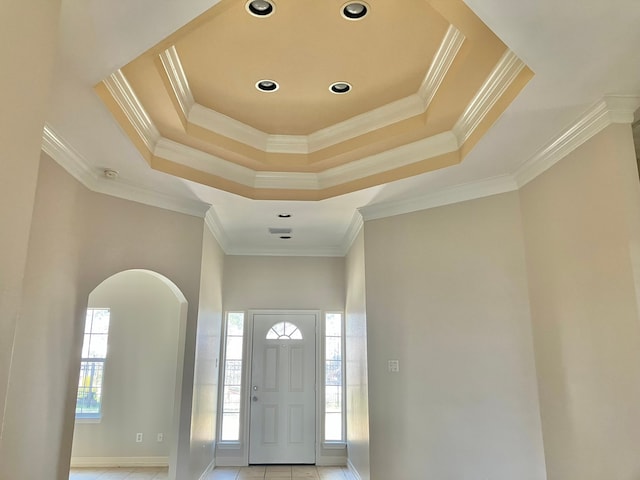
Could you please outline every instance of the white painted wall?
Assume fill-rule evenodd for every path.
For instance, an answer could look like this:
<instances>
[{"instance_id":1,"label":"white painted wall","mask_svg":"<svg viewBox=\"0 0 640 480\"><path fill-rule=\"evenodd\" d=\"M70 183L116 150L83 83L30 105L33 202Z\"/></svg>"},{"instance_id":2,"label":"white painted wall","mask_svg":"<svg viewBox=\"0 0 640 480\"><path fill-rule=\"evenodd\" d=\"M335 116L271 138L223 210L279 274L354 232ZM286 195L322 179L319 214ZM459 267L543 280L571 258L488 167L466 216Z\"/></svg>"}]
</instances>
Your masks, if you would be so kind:
<instances>
[{"instance_id":1,"label":"white painted wall","mask_svg":"<svg viewBox=\"0 0 640 480\"><path fill-rule=\"evenodd\" d=\"M200 453L203 449L196 441L190 426L200 418L192 419L193 375L196 364L196 344L201 273L204 223L202 219L147 206L87 191L44 154L39 171L36 205L34 210L24 291L23 310L13 343L12 375L16 380L8 390L0 478L18 478L27 480L53 477L66 480L71 453L75 402L85 310L89 293L105 279L118 272L134 268L148 269L159 273L171 280L184 294L189 304L182 361L183 387L180 413L179 462L188 472L179 480L197 480L200 475L195 473L203 463ZM32 462L35 455L40 461Z\"/></svg>"},{"instance_id":2,"label":"white painted wall","mask_svg":"<svg viewBox=\"0 0 640 480\"><path fill-rule=\"evenodd\" d=\"M638 283L640 240L640 191L630 128L626 125L615 125L607 128L522 189L521 194L526 243L533 328L548 478L554 480L637 479L640 474L640 458L636 452L640 440L640 325L638 321Z\"/></svg>"},{"instance_id":3,"label":"white painted wall","mask_svg":"<svg viewBox=\"0 0 640 480\"><path fill-rule=\"evenodd\" d=\"M369 420L367 344L366 290L365 283L364 233L362 229L351 247L345 259L346 283L345 330L346 391L347 442L350 467L354 469L362 480L370 479L369 466Z\"/></svg>"},{"instance_id":4,"label":"white painted wall","mask_svg":"<svg viewBox=\"0 0 640 480\"><path fill-rule=\"evenodd\" d=\"M32 215L35 198L42 134L48 103L53 62L56 54L56 42L60 0L4 0L0 6L0 57L2 61L2 73L0 77L0 167L0 290L0 471L12 471L12 466L18 460L5 451L6 443L14 441L6 438L3 432L5 407L9 386L9 375L14 336L19 319Z\"/></svg>"},{"instance_id":5,"label":"white painted wall","mask_svg":"<svg viewBox=\"0 0 640 480\"><path fill-rule=\"evenodd\" d=\"M540 480L545 478L545 472L527 290L527 281L518 194L515 192L365 223L366 312L367 316L371 480L464 478L503 480ZM388 373L387 362L392 359L400 361L400 373Z\"/></svg>"},{"instance_id":6,"label":"white painted wall","mask_svg":"<svg viewBox=\"0 0 640 480\"><path fill-rule=\"evenodd\" d=\"M168 462L169 448L176 439L173 430L174 401L176 382L176 369L181 321L186 322L186 318L181 318L182 304L169 285L152 273L144 270L129 270L112 276L99 285L89 296L88 308L110 308L108 356L105 364L102 418L99 423L77 421L75 427L71 464L83 465L96 460L103 464L134 463L155 459L157 463ZM135 437L138 432L143 433L143 443L136 443ZM158 432L165 436L162 442L157 441Z\"/></svg>"}]
</instances>

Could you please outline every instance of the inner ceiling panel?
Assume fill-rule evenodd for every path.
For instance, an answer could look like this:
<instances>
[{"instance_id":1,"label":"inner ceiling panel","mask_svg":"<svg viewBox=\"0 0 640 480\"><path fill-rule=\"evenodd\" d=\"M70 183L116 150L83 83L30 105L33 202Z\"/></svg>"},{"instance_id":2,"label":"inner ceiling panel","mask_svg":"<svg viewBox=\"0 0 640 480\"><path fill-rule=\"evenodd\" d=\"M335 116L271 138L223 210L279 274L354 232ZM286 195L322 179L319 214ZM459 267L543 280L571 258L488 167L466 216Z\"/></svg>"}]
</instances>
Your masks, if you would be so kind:
<instances>
[{"instance_id":1,"label":"inner ceiling panel","mask_svg":"<svg viewBox=\"0 0 640 480\"><path fill-rule=\"evenodd\" d=\"M423 0L399 0L392 2L378 2L362 20L351 21L340 16L342 1L302 2L295 0L280 0L276 5L275 13L265 18L254 17L246 11L244 2L237 1L176 41L176 48L196 102L265 132L275 134L306 135L412 94L416 92L450 23ZM276 80L280 86L277 92L263 93L255 89L255 83L262 79ZM348 81L354 89L346 95L334 95L329 90L329 85L337 81Z\"/></svg>"}]
</instances>

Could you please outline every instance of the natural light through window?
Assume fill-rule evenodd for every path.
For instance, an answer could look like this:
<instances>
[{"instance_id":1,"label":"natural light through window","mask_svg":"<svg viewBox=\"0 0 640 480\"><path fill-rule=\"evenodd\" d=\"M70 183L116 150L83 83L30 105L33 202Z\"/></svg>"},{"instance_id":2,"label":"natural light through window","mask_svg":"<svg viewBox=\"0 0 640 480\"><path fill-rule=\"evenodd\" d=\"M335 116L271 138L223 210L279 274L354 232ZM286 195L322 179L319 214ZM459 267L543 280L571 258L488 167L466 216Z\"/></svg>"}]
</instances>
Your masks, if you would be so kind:
<instances>
[{"instance_id":1,"label":"natural light through window","mask_svg":"<svg viewBox=\"0 0 640 480\"><path fill-rule=\"evenodd\" d=\"M87 311L83 343L81 364L78 387L76 409L76 419L101 419L104 368L107 352L108 335L110 318L110 310L106 308L89 308Z\"/></svg>"},{"instance_id":2,"label":"natural light through window","mask_svg":"<svg viewBox=\"0 0 640 480\"><path fill-rule=\"evenodd\" d=\"M244 312L228 312L227 318L225 348L224 376L222 412L221 442L238 442L240 437L240 416L243 349L244 321Z\"/></svg>"},{"instance_id":3,"label":"natural light through window","mask_svg":"<svg viewBox=\"0 0 640 480\"><path fill-rule=\"evenodd\" d=\"M340 442L344 440L343 429L343 362L342 313L326 313L325 318L325 402L324 440L328 442Z\"/></svg>"},{"instance_id":4,"label":"natural light through window","mask_svg":"<svg viewBox=\"0 0 640 480\"><path fill-rule=\"evenodd\" d=\"M303 338L302 334L296 325L292 324L288 322L280 322L272 327L267 333L266 339L293 340L302 340Z\"/></svg>"}]
</instances>

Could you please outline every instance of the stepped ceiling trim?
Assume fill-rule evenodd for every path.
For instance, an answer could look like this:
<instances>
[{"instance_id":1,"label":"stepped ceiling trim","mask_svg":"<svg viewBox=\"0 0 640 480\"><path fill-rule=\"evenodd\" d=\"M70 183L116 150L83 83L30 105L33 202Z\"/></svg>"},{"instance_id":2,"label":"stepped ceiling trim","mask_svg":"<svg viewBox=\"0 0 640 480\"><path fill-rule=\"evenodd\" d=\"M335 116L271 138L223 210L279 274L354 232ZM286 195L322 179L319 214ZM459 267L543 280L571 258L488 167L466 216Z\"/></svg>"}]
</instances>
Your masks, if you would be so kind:
<instances>
[{"instance_id":1,"label":"stepped ceiling trim","mask_svg":"<svg viewBox=\"0 0 640 480\"><path fill-rule=\"evenodd\" d=\"M299 19L302 7L293 1L271 18L256 20L231 0L216 5L126 65L94 88L152 169L253 199L318 200L459 164L533 76L533 72L460 0L444 3L416 0L406 0L407 11L379 3L375 15L358 23L346 22L321 3L313 7L322 20ZM329 92L327 78L340 79L345 72L359 80L352 93L337 96ZM254 87L257 78L269 78L271 74L284 84L279 90L265 94ZM399 34L381 43L370 38L380 28L395 28ZM264 55L252 47L257 42L266 42ZM238 28L245 32L242 43L231 33Z\"/></svg>"},{"instance_id":2,"label":"stepped ceiling trim","mask_svg":"<svg viewBox=\"0 0 640 480\"><path fill-rule=\"evenodd\" d=\"M461 48L465 38L459 30L450 25L434 57L417 93L307 135L286 135L268 134L225 115L196 103L190 88L175 46L172 46L159 55L172 88L173 93L187 121L213 132L266 152L304 154L312 153L331 146L424 113L428 108L444 78Z\"/></svg>"},{"instance_id":3,"label":"stepped ceiling trim","mask_svg":"<svg viewBox=\"0 0 640 480\"><path fill-rule=\"evenodd\" d=\"M396 201L388 201L362 207L355 215L339 247L316 250L311 249L282 251L278 250L269 251L247 250L231 245L215 212L215 208L205 203L161 194L132 184L122 180L110 180L103 177L77 152L46 124L43 132L42 149L89 190L181 213L205 218L207 225L226 254L243 255L291 255L342 256L346 254L362 226L361 222L452 204L516 190L522 187L550 168L572 151L610 125L617 123L632 124L634 112L640 107L640 97L635 95L606 96L596 103L570 125L542 147L513 173L469 183L441 188L422 195Z\"/></svg>"}]
</instances>

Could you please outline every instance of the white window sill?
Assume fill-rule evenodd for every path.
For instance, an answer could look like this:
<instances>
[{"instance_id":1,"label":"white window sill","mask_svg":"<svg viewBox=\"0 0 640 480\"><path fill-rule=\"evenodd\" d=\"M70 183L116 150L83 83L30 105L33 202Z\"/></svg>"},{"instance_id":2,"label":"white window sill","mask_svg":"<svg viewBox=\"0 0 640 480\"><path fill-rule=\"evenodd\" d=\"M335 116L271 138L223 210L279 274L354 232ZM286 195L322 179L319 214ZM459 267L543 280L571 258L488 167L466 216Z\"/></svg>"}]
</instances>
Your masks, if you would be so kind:
<instances>
[{"instance_id":1,"label":"white window sill","mask_svg":"<svg viewBox=\"0 0 640 480\"><path fill-rule=\"evenodd\" d=\"M232 442L226 441L228 442L218 442L216 446L218 449L225 450L239 450L242 446L242 445L239 441L237 442Z\"/></svg>"},{"instance_id":2,"label":"white window sill","mask_svg":"<svg viewBox=\"0 0 640 480\"><path fill-rule=\"evenodd\" d=\"M325 449L337 449L335 450L347 448L346 447L346 442L330 441L332 442L323 442L321 446Z\"/></svg>"},{"instance_id":3,"label":"white window sill","mask_svg":"<svg viewBox=\"0 0 640 480\"><path fill-rule=\"evenodd\" d=\"M76 418L74 423L83 424L96 424L101 423L101 418Z\"/></svg>"}]
</instances>

